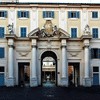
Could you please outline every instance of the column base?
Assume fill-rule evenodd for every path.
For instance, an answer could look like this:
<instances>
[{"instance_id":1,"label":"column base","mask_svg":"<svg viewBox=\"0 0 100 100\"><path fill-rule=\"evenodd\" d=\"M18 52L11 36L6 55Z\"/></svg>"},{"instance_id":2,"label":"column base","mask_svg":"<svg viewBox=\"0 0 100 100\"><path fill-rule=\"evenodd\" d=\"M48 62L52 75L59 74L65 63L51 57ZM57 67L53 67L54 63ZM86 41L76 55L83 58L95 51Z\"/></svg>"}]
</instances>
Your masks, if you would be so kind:
<instances>
[{"instance_id":1,"label":"column base","mask_svg":"<svg viewBox=\"0 0 100 100\"><path fill-rule=\"evenodd\" d=\"M30 87L37 87L38 85L37 78L31 78L30 81Z\"/></svg>"},{"instance_id":2,"label":"column base","mask_svg":"<svg viewBox=\"0 0 100 100\"><path fill-rule=\"evenodd\" d=\"M92 86L91 79L92 78L84 78L83 81L83 86L86 87L91 87Z\"/></svg>"},{"instance_id":3,"label":"column base","mask_svg":"<svg viewBox=\"0 0 100 100\"><path fill-rule=\"evenodd\" d=\"M14 78L8 78L6 86L9 87L14 87Z\"/></svg>"},{"instance_id":4,"label":"column base","mask_svg":"<svg viewBox=\"0 0 100 100\"><path fill-rule=\"evenodd\" d=\"M61 78L61 86L64 87L68 87L68 82L67 78Z\"/></svg>"}]
</instances>

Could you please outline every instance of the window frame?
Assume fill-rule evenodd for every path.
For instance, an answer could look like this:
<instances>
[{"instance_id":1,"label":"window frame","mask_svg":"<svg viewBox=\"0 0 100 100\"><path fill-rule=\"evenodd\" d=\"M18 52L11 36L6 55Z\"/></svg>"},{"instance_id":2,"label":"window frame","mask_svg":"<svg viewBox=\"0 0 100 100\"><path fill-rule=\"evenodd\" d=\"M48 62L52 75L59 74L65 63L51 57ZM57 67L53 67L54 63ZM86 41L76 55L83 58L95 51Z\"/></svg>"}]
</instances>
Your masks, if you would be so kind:
<instances>
[{"instance_id":1,"label":"window frame","mask_svg":"<svg viewBox=\"0 0 100 100\"><path fill-rule=\"evenodd\" d=\"M43 18L46 19L51 19L55 18L55 12L53 11L43 11L42 14Z\"/></svg>"},{"instance_id":2,"label":"window frame","mask_svg":"<svg viewBox=\"0 0 100 100\"><path fill-rule=\"evenodd\" d=\"M0 73L5 73L5 68L6 67L2 66L0 66L0 69L2 67L3 69L3 71L0 71Z\"/></svg>"},{"instance_id":3,"label":"window frame","mask_svg":"<svg viewBox=\"0 0 100 100\"><path fill-rule=\"evenodd\" d=\"M79 11L68 11L68 18L71 19L79 19L81 14L81 12Z\"/></svg>"},{"instance_id":4,"label":"window frame","mask_svg":"<svg viewBox=\"0 0 100 100\"><path fill-rule=\"evenodd\" d=\"M78 38L78 28L76 27L71 27L70 30L70 35L72 39L74 39ZM76 29L76 33L77 31L76 36L77 37L72 37L72 29Z\"/></svg>"},{"instance_id":5,"label":"window frame","mask_svg":"<svg viewBox=\"0 0 100 100\"><path fill-rule=\"evenodd\" d=\"M4 47L0 47L0 49L3 49L3 54L2 58L0 53L0 59L4 59L5 57L5 48ZM1 51L0 50L0 52L1 52Z\"/></svg>"},{"instance_id":6,"label":"window frame","mask_svg":"<svg viewBox=\"0 0 100 100\"><path fill-rule=\"evenodd\" d=\"M8 13L7 10L0 10L1 15L0 18L7 18L8 17ZM4 15L2 16L2 15ZM2 13L3 13L3 14Z\"/></svg>"},{"instance_id":7,"label":"window frame","mask_svg":"<svg viewBox=\"0 0 100 100\"><path fill-rule=\"evenodd\" d=\"M91 14L91 18L94 19L98 19L99 17L99 12L97 11L92 11ZM93 13L98 13L97 14L97 17L93 17ZM94 14L94 15L95 15L96 14Z\"/></svg>"},{"instance_id":8,"label":"window frame","mask_svg":"<svg viewBox=\"0 0 100 100\"><path fill-rule=\"evenodd\" d=\"M2 37L0 37L0 39L4 39L5 36L5 28L4 26L0 26L0 28L4 28L4 35L3 33L4 36Z\"/></svg>"},{"instance_id":9,"label":"window frame","mask_svg":"<svg viewBox=\"0 0 100 100\"><path fill-rule=\"evenodd\" d=\"M93 73L99 73L99 66L93 66ZM98 71L94 71L94 68L98 68Z\"/></svg>"},{"instance_id":10,"label":"window frame","mask_svg":"<svg viewBox=\"0 0 100 100\"><path fill-rule=\"evenodd\" d=\"M22 38L26 38L28 33L28 27L26 26L20 26L19 29L19 37ZM26 28L26 37L21 37L21 28Z\"/></svg>"},{"instance_id":11,"label":"window frame","mask_svg":"<svg viewBox=\"0 0 100 100\"><path fill-rule=\"evenodd\" d=\"M94 39L100 38L99 37L99 28L97 27L93 27L91 30L93 40ZM93 32L93 29L97 29L98 31L98 33L97 34ZM96 35L97 35L97 36L96 37Z\"/></svg>"},{"instance_id":12,"label":"window frame","mask_svg":"<svg viewBox=\"0 0 100 100\"><path fill-rule=\"evenodd\" d=\"M21 19L25 19L29 18L30 14L30 12L26 10L19 10L21 11L17 11L17 18Z\"/></svg>"},{"instance_id":13,"label":"window frame","mask_svg":"<svg viewBox=\"0 0 100 100\"><path fill-rule=\"evenodd\" d=\"M91 48L91 59L100 59L100 48ZM94 51L95 49L95 53Z\"/></svg>"}]
</instances>

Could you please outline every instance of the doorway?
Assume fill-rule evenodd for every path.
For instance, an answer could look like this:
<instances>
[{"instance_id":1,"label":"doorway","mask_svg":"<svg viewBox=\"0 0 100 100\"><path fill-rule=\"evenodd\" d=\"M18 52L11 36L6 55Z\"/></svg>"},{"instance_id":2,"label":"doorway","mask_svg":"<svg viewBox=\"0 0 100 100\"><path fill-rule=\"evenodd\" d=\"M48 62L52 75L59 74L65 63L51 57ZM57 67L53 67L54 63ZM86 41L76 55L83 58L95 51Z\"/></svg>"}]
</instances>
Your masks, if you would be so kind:
<instances>
[{"instance_id":1,"label":"doorway","mask_svg":"<svg viewBox=\"0 0 100 100\"><path fill-rule=\"evenodd\" d=\"M57 57L55 53L51 51L47 51L43 53L41 57L41 85L44 86L53 86L57 85Z\"/></svg>"},{"instance_id":2,"label":"doorway","mask_svg":"<svg viewBox=\"0 0 100 100\"><path fill-rule=\"evenodd\" d=\"M19 86L29 86L30 80L30 69L29 65L31 64L27 63L18 63L18 67L19 73L18 72L19 82Z\"/></svg>"},{"instance_id":3,"label":"doorway","mask_svg":"<svg viewBox=\"0 0 100 100\"><path fill-rule=\"evenodd\" d=\"M93 66L93 85L95 86L99 85L99 66Z\"/></svg>"},{"instance_id":4,"label":"doorway","mask_svg":"<svg viewBox=\"0 0 100 100\"><path fill-rule=\"evenodd\" d=\"M81 63L68 63L68 72L69 82L69 86L75 86L76 87L80 85L80 66L79 68L80 64Z\"/></svg>"}]
</instances>

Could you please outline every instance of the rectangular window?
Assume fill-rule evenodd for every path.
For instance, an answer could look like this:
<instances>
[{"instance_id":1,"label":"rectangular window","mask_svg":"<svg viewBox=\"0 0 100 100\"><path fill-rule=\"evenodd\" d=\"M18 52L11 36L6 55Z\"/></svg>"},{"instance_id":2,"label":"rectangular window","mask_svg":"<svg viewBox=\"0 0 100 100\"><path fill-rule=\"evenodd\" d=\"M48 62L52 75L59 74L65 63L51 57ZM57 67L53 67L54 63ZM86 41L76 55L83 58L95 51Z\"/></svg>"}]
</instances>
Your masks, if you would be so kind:
<instances>
[{"instance_id":1,"label":"rectangular window","mask_svg":"<svg viewBox=\"0 0 100 100\"><path fill-rule=\"evenodd\" d=\"M68 18L80 18L80 12L78 11L68 11Z\"/></svg>"},{"instance_id":2,"label":"rectangular window","mask_svg":"<svg viewBox=\"0 0 100 100\"><path fill-rule=\"evenodd\" d=\"M26 37L27 30L26 27L21 27L20 29L21 37Z\"/></svg>"},{"instance_id":3,"label":"rectangular window","mask_svg":"<svg viewBox=\"0 0 100 100\"><path fill-rule=\"evenodd\" d=\"M98 18L98 12L97 11L93 11L92 14L92 18Z\"/></svg>"},{"instance_id":4,"label":"rectangular window","mask_svg":"<svg viewBox=\"0 0 100 100\"><path fill-rule=\"evenodd\" d=\"M91 57L92 59L96 59L100 58L100 49L98 48L91 48Z\"/></svg>"},{"instance_id":5,"label":"rectangular window","mask_svg":"<svg viewBox=\"0 0 100 100\"><path fill-rule=\"evenodd\" d=\"M43 11L43 18L54 18L54 11Z\"/></svg>"},{"instance_id":6,"label":"rectangular window","mask_svg":"<svg viewBox=\"0 0 100 100\"><path fill-rule=\"evenodd\" d=\"M95 67L97 66L93 67L93 72L99 72L99 67Z\"/></svg>"},{"instance_id":7,"label":"rectangular window","mask_svg":"<svg viewBox=\"0 0 100 100\"><path fill-rule=\"evenodd\" d=\"M4 72L4 67L1 67L0 65L0 72Z\"/></svg>"},{"instance_id":8,"label":"rectangular window","mask_svg":"<svg viewBox=\"0 0 100 100\"><path fill-rule=\"evenodd\" d=\"M98 28L93 28L92 31L92 37L94 38L98 38Z\"/></svg>"},{"instance_id":9,"label":"rectangular window","mask_svg":"<svg viewBox=\"0 0 100 100\"><path fill-rule=\"evenodd\" d=\"M0 58L4 58L5 54L4 49L3 47L0 47Z\"/></svg>"},{"instance_id":10,"label":"rectangular window","mask_svg":"<svg viewBox=\"0 0 100 100\"><path fill-rule=\"evenodd\" d=\"M77 28L71 28L71 38L77 38Z\"/></svg>"},{"instance_id":11,"label":"rectangular window","mask_svg":"<svg viewBox=\"0 0 100 100\"><path fill-rule=\"evenodd\" d=\"M2 17L7 18L7 11L0 11L0 17Z\"/></svg>"},{"instance_id":12,"label":"rectangular window","mask_svg":"<svg viewBox=\"0 0 100 100\"><path fill-rule=\"evenodd\" d=\"M0 38L4 38L4 32L5 34L4 30L4 27L0 27Z\"/></svg>"},{"instance_id":13,"label":"rectangular window","mask_svg":"<svg viewBox=\"0 0 100 100\"><path fill-rule=\"evenodd\" d=\"M18 11L17 16L18 14L18 18L29 18L29 11Z\"/></svg>"}]
</instances>

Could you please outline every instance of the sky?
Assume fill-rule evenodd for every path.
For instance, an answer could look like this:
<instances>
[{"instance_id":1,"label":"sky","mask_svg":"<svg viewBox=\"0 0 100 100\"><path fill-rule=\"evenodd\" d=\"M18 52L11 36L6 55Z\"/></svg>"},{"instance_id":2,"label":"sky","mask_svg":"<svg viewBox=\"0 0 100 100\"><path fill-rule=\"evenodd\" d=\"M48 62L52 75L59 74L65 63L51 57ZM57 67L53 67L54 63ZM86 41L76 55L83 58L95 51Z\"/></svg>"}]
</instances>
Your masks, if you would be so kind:
<instances>
[{"instance_id":1,"label":"sky","mask_svg":"<svg viewBox=\"0 0 100 100\"><path fill-rule=\"evenodd\" d=\"M44 0L46 1L42 0L19 0L19 2L44 2L45 4L45 2L49 3L49 2L62 3L100 3L100 0Z\"/></svg>"}]
</instances>

